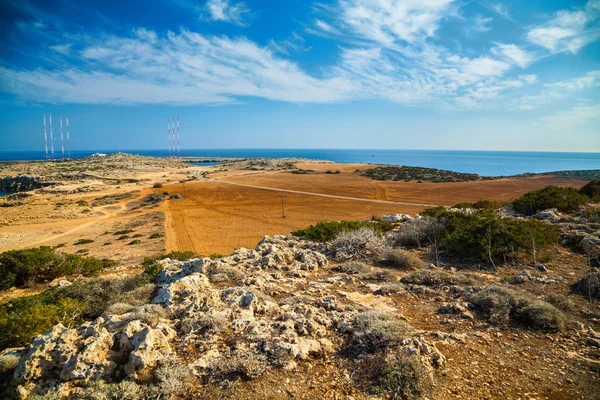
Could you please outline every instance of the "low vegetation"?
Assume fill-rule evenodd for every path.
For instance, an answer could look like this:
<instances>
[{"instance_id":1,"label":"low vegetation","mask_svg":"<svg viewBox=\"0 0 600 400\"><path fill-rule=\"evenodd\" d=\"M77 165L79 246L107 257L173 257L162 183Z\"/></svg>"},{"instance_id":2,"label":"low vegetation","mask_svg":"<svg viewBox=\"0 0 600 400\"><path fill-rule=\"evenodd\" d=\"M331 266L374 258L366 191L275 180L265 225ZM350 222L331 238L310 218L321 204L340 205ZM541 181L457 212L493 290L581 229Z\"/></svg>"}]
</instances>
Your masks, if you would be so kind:
<instances>
[{"instance_id":1,"label":"low vegetation","mask_svg":"<svg viewBox=\"0 0 600 400\"><path fill-rule=\"evenodd\" d=\"M558 242L560 237L560 227L535 220L522 220L500 219L492 212L484 210L472 215L450 212L442 207L438 207L427 210L421 213L437 223L437 227L428 238L435 248L446 248L458 255L465 257L478 257L483 260L490 261L493 265L518 258L523 253L532 255L535 261L539 251L550 245Z\"/></svg>"},{"instance_id":2,"label":"low vegetation","mask_svg":"<svg viewBox=\"0 0 600 400\"><path fill-rule=\"evenodd\" d=\"M153 186L153 188L163 188L163 184L161 183L154 183Z\"/></svg>"},{"instance_id":3,"label":"low vegetation","mask_svg":"<svg viewBox=\"0 0 600 400\"><path fill-rule=\"evenodd\" d=\"M565 324L564 316L561 311L552 305L544 301L535 299L525 292L521 292L498 285L490 285L468 296L468 301L473 304L476 310L483 314L493 323L505 323L511 321L515 321L530 327L547 331L558 331L563 329Z\"/></svg>"},{"instance_id":4,"label":"low vegetation","mask_svg":"<svg viewBox=\"0 0 600 400\"><path fill-rule=\"evenodd\" d=\"M116 262L106 259L99 259L56 252L55 248L47 246L23 250L12 250L0 254L0 290L4 290L14 286L19 287L30 286L39 283L44 283L66 275L79 274L86 276L92 276L96 275L106 268L114 266Z\"/></svg>"},{"instance_id":5,"label":"low vegetation","mask_svg":"<svg viewBox=\"0 0 600 400\"><path fill-rule=\"evenodd\" d=\"M123 303L133 306L139 306L149 302L154 294L155 287L152 283L158 273L155 269L150 268L138 275L117 280L108 280L98 279L87 282L75 283L70 286L54 290L47 290L37 295L22 297L0 305L0 350L8 347L21 346L27 343L35 336L47 330L59 322L66 326L72 326L83 321L91 320L101 315L107 308L116 303Z\"/></svg>"},{"instance_id":6,"label":"low vegetation","mask_svg":"<svg viewBox=\"0 0 600 400\"><path fill-rule=\"evenodd\" d=\"M90 239L78 239L74 244L74 245L78 245L89 244L94 242L94 240Z\"/></svg>"},{"instance_id":7,"label":"low vegetation","mask_svg":"<svg viewBox=\"0 0 600 400\"><path fill-rule=\"evenodd\" d=\"M476 181L484 179L492 179L494 178L482 177L476 174L463 173L429 168L406 166L385 166L365 170L358 172L362 175L372 179L381 180L404 181L412 181L416 180L438 182L455 182Z\"/></svg>"},{"instance_id":8,"label":"low vegetation","mask_svg":"<svg viewBox=\"0 0 600 400\"><path fill-rule=\"evenodd\" d=\"M540 211L548 209L555 208L562 212L571 212L576 211L583 205L589 202L589 198L578 190L570 187L565 187L549 186L541 190L529 192L512 202L512 208L516 211L525 215L533 215Z\"/></svg>"},{"instance_id":9,"label":"low vegetation","mask_svg":"<svg viewBox=\"0 0 600 400\"><path fill-rule=\"evenodd\" d=\"M318 223L307 228L292 232L293 235L323 242L332 241L339 233L344 232L355 231L367 227L372 229L380 234L394 228L394 224L390 222L374 221L329 221Z\"/></svg>"},{"instance_id":10,"label":"low vegetation","mask_svg":"<svg viewBox=\"0 0 600 400\"><path fill-rule=\"evenodd\" d=\"M378 395L384 395L391 399L415 399L430 398L426 395L430 392L431 386L431 379L417 356L396 352L388 352L376 356L369 360L368 378L371 383L371 390Z\"/></svg>"},{"instance_id":11,"label":"low vegetation","mask_svg":"<svg viewBox=\"0 0 600 400\"><path fill-rule=\"evenodd\" d=\"M377 251L378 255L378 262L380 265L407 270L414 270L422 266L423 264L419 258L413 253L406 250L395 248L383 247Z\"/></svg>"},{"instance_id":12,"label":"low vegetation","mask_svg":"<svg viewBox=\"0 0 600 400\"><path fill-rule=\"evenodd\" d=\"M474 283L473 279L466 275L461 273L455 273L438 269L425 269L423 270L414 272L404 276L400 279L402 283L437 287L441 286L464 285L471 285Z\"/></svg>"},{"instance_id":13,"label":"low vegetation","mask_svg":"<svg viewBox=\"0 0 600 400\"><path fill-rule=\"evenodd\" d=\"M381 311L366 311L355 316L352 321L353 333L345 347L344 352L355 355L365 353L370 354L396 346L403 339L407 337L415 331L411 325L389 313Z\"/></svg>"},{"instance_id":14,"label":"low vegetation","mask_svg":"<svg viewBox=\"0 0 600 400\"><path fill-rule=\"evenodd\" d=\"M592 180L585 185L580 189L580 193L588 197L593 201L596 202L600 202L600 179L597 178Z\"/></svg>"},{"instance_id":15,"label":"low vegetation","mask_svg":"<svg viewBox=\"0 0 600 400\"><path fill-rule=\"evenodd\" d=\"M573 290L586 296L591 300L594 298L596 299L600 299L600 271L596 268L592 268L589 272L580 279L573 287Z\"/></svg>"},{"instance_id":16,"label":"low vegetation","mask_svg":"<svg viewBox=\"0 0 600 400\"><path fill-rule=\"evenodd\" d=\"M150 257L145 257L141 265L149 266L157 261L162 259L169 258L174 260L185 261L190 259L196 257L196 254L190 251L174 251L167 254L162 254Z\"/></svg>"},{"instance_id":17,"label":"low vegetation","mask_svg":"<svg viewBox=\"0 0 600 400\"><path fill-rule=\"evenodd\" d=\"M367 272L371 268L366 264L359 261L348 261L350 262L341 263L336 265L332 267L332 270L336 272L345 273L351 275L363 273Z\"/></svg>"},{"instance_id":18,"label":"low vegetation","mask_svg":"<svg viewBox=\"0 0 600 400\"><path fill-rule=\"evenodd\" d=\"M488 200L480 200L473 203L459 203L453 206L453 208L457 208L461 209L463 208L467 209L488 210L495 210L503 206L500 202Z\"/></svg>"}]
</instances>

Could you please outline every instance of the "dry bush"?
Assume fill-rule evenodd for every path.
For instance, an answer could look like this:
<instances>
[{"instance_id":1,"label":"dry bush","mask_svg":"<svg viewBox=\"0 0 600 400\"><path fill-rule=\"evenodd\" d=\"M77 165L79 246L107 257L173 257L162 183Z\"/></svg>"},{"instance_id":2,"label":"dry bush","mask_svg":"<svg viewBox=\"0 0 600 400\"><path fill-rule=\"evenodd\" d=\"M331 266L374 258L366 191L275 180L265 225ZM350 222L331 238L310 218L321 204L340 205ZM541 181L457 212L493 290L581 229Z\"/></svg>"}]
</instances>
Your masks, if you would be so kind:
<instances>
[{"instance_id":1,"label":"dry bush","mask_svg":"<svg viewBox=\"0 0 600 400\"><path fill-rule=\"evenodd\" d=\"M212 283L219 283L232 281L236 281L243 278L243 274L241 270L237 268L225 265L218 265L210 270L208 275L209 279Z\"/></svg>"},{"instance_id":2,"label":"dry bush","mask_svg":"<svg viewBox=\"0 0 600 400\"><path fill-rule=\"evenodd\" d=\"M383 271L379 270L381 271L375 271L364 274L363 273L360 277L363 279L373 281L379 281L394 282L398 280L397 278L392 272L383 270Z\"/></svg>"},{"instance_id":3,"label":"dry bush","mask_svg":"<svg viewBox=\"0 0 600 400\"><path fill-rule=\"evenodd\" d=\"M110 306L105 310L104 315L121 315L129 312L133 310L135 307L130 304L126 303L118 302L119 303L115 303Z\"/></svg>"},{"instance_id":4,"label":"dry bush","mask_svg":"<svg viewBox=\"0 0 600 400\"><path fill-rule=\"evenodd\" d=\"M366 264L359 261L350 261L344 263L338 264L332 267L333 271L352 275L366 272L371 268Z\"/></svg>"},{"instance_id":5,"label":"dry bush","mask_svg":"<svg viewBox=\"0 0 600 400\"><path fill-rule=\"evenodd\" d=\"M376 244L381 240L377 232L373 228L367 227L363 227L359 229L339 232L335 237L332 242L333 247L336 253L336 257L340 259L358 259L366 256L367 250L376 247Z\"/></svg>"},{"instance_id":6,"label":"dry bush","mask_svg":"<svg viewBox=\"0 0 600 400\"><path fill-rule=\"evenodd\" d=\"M157 304L146 304L132 310L127 314L126 319L129 321L139 320L144 323L152 327L156 326L160 321L162 319L168 318L168 312L161 306Z\"/></svg>"},{"instance_id":7,"label":"dry bush","mask_svg":"<svg viewBox=\"0 0 600 400\"><path fill-rule=\"evenodd\" d=\"M398 283L392 283L390 284L385 284L380 287L375 293L377 295L381 295L386 296L394 294L398 294L405 293L406 291L403 285Z\"/></svg>"},{"instance_id":8,"label":"dry bush","mask_svg":"<svg viewBox=\"0 0 600 400\"><path fill-rule=\"evenodd\" d=\"M578 292L587 296L590 300L593 298L600 299L600 270L596 268L593 268L575 284L573 288Z\"/></svg>"},{"instance_id":9,"label":"dry bush","mask_svg":"<svg viewBox=\"0 0 600 400\"><path fill-rule=\"evenodd\" d=\"M154 376L157 386L157 390L161 396L161 398L184 397L189 394L193 387L194 377L189 368L179 360L175 358L170 358L161 362L154 372Z\"/></svg>"},{"instance_id":10,"label":"dry bush","mask_svg":"<svg viewBox=\"0 0 600 400\"><path fill-rule=\"evenodd\" d=\"M427 237L426 235L428 220L426 219L414 219L400 225L399 231L396 235L394 243L396 246L413 247L421 247L426 244Z\"/></svg>"},{"instance_id":11,"label":"dry bush","mask_svg":"<svg viewBox=\"0 0 600 400\"><path fill-rule=\"evenodd\" d=\"M476 310L487 316L491 322L498 323L505 323L512 319L531 327L548 331L558 331L563 329L565 321L562 312L555 307L548 303L543 301L534 299L526 293L520 292L498 285L489 285L481 290L467 296L467 300L473 304Z\"/></svg>"},{"instance_id":12,"label":"dry bush","mask_svg":"<svg viewBox=\"0 0 600 400\"><path fill-rule=\"evenodd\" d=\"M411 284L427 286L471 285L474 283L473 279L461 273L455 273L437 269L425 269L423 270L411 273L402 277L400 282L407 284Z\"/></svg>"},{"instance_id":13,"label":"dry bush","mask_svg":"<svg viewBox=\"0 0 600 400\"><path fill-rule=\"evenodd\" d=\"M398 343L403 339L409 336L414 330L410 324L397 318L393 315L387 312L377 311L372 310L357 314L354 318L351 323L353 333L344 350L352 354L369 353L374 353L380 350L388 348Z\"/></svg>"},{"instance_id":14,"label":"dry bush","mask_svg":"<svg viewBox=\"0 0 600 400\"><path fill-rule=\"evenodd\" d=\"M156 285L152 283L149 283L123 294L121 298L121 302L130 304L134 306L140 306L146 304L150 302L154 296L156 289Z\"/></svg>"},{"instance_id":15,"label":"dry bush","mask_svg":"<svg viewBox=\"0 0 600 400\"><path fill-rule=\"evenodd\" d=\"M312 305L316 303L316 299L314 297L307 295L292 295L283 300L280 305L286 305L307 304Z\"/></svg>"},{"instance_id":16,"label":"dry bush","mask_svg":"<svg viewBox=\"0 0 600 400\"><path fill-rule=\"evenodd\" d=\"M376 355L368 361L369 380L371 383L371 388L374 393L380 395L384 395L388 398L393 399L418 399L427 398L430 393L432 385L431 379L417 355L407 355L401 352L387 352L385 353Z\"/></svg>"},{"instance_id":17,"label":"dry bush","mask_svg":"<svg viewBox=\"0 0 600 400\"><path fill-rule=\"evenodd\" d=\"M0 374L2 374L10 371L15 369L16 368L18 364L20 359L17 355L8 353L10 354L5 354L1 356L0 357Z\"/></svg>"},{"instance_id":18,"label":"dry bush","mask_svg":"<svg viewBox=\"0 0 600 400\"><path fill-rule=\"evenodd\" d=\"M113 383L107 383L102 380L92 380L88 386L84 389L83 393L76 395L75 398L83 400L141 400L149 398L149 393L147 387L143 386L131 381L123 381L117 384Z\"/></svg>"},{"instance_id":19,"label":"dry bush","mask_svg":"<svg viewBox=\"0 0 600 400\"><path fill-rule=\"evenodd\" d=\"M229 322L226 315L212 313L214 314L203 314L196 318L188 318L181 321L180 327L181 331L187 334L193 332L199 335L205 334L209 332L214 335L220 334L226 331L229 325Z\"/></svg>"},{"instance_id":20,"label":"dry bush","mask_svg":"<svg viewBox=\"0 0 600 400\"><path fill-rule=\"evenodd\" d=\"M546 297L546 301L556 307L564 311L570 311L574 309L574 303L566 296L560 294L556 294L552 293Z\"/></svg>"},{"instance_id":21,"label":"dry bush","mask_svg":"<svg viewBox=\"0 0 600 400\"><path fill-rule=\"evenodd\" d=\"M379 262L386 265L396 268L414 270L422 266L423 264L419 258L411 252L401 249L396 249L385 247L378 250L378 254Z\"/></svg>"},{"instance_id":22,"label":"dry bush","mask_svg":"<svg viewBox=\"0 0 600 400\"><path fill-rule=\"evenodd\" d=\"M563 314L554 306L544 301L536 300L529 303L518 311L516 316L518 320L528 325L538 329L550 331L559 331L563 329L565 325L565 320Z\"/></svg>"},{"instance_id":23,"label":"dry bush","mask_svg":"<svg viewBox=\"0 0 600 400\"><path fill-rule=\"evenodd\" d=\"M221 357L212 367L214 378L221 379L230 379L240 377L246 379L253 379L263 374L268 368L268 362L266 356L260 353L251 353L245 352L241 354L237 352L233 352Z\"/></svg>"}]
</instances>

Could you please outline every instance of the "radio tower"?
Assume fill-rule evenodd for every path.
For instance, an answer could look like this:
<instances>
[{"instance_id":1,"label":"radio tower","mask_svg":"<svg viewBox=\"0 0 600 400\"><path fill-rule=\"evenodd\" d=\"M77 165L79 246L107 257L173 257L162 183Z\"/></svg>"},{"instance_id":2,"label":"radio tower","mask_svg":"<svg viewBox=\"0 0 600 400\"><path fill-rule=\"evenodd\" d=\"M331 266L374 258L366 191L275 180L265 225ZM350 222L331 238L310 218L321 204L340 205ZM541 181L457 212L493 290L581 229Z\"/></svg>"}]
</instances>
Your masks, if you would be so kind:
<instances>
[{"instance_id":1,"label":"radio tower","mask_svg":"<svg viewBox=\"0 0 600 400\"><path fill-rule=\"evenodd\" d=\"M51 113L49 113L50 134L52 160L54 160L54 146L53 137L52 118Z\"/></svg>"},{"instance_id":2,"label":"radio tower","mask_svg":"<svg viewBox=\"0 0 600 400\"><path fill-rule=\"evenodd\" d=\"M170 125L170 121L168 118L168 151L169 159L171 156L171 140Z\"/></svg>"},{"instance_id":3,"label":"radio tower","mask_svg":"<svg viewBox=\"0 0 600 400\"><path fill-rule=\"evenodd\" d=\"M44 123L44 134L45 146L46 160L48 160L48 144L47 139L46 122L46 118L45 113L43 117Z\"/></svg>"},{"instance_id":4,"label":"radio tower","mask_svg":"<svg viewBox=\"0 0 600 400\"><path fill-rule=\"evenodd\" d=\"M60 123L60 128L61 142L62 158L64 161L64 142L63 131L62 116L59 117Z\"/></svg>"},{"instance_id":5,"label":"radio tower","mask_svg":"<svg viewBox=\"0 0 600 400\"><path fill-rule=\"evenodd\" d=\"M179 121L179 117L177 114L177 140L178 154L178 158L181 159L180 154L180 132Z\"/></svg>"},{"instance_id":6,"label":"radio tower","mask_svg":"<svg viewBox=\"0 0 600 400\"><path fill-rule=\"evenodd\" d=\"M70 146L70 136L69 129L68 114L66 117L66 129L67 143L68 153L68 157L69 161L71 159Z\"/></svg>"}]
</instances>

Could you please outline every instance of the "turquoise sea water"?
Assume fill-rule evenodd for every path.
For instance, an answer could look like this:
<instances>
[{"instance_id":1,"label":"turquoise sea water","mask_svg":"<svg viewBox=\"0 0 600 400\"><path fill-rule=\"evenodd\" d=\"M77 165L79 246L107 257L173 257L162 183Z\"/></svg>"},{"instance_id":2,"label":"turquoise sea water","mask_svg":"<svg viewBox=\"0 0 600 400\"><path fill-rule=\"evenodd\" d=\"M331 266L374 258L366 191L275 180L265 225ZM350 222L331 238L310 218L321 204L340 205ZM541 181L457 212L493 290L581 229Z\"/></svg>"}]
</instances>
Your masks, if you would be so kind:
<instances>
[{"instance_id":1,"label":"turquoise sea water","mask_svg":"<svg viewBox=\"0 0 600 400\"><path fill-rule=\"evenodd\" d=\"M11 192L4 192L0 191L0 197L7 196L13 193Z\"/></svg>"},{"instance_id":2,"label":"turquoise sea water","mask_svg":"<svg viewBox=\"0 0 600 400\"><path fill-rule=\"evenodd\" d=\"M478 174L486 176L513 175L529 172L536 173L563 170L579 170L600 169L600 153L523 152L501 151L461 151L439 150L356 150L323 149L187 149L180 152L183 157L267 157L271 158L290 157L329 160L341 163L362 163L404 165L426 167ZM44 151L27 151L25 152L0 152L0 161L21 160L41 160L45 158ZM150 156L168 156L167 150L125 150L129 153ZM91 151L71 151L74 158L85 157L97 152L110 154L117 151L89 150Z\"/></svg>"}]
</instances>

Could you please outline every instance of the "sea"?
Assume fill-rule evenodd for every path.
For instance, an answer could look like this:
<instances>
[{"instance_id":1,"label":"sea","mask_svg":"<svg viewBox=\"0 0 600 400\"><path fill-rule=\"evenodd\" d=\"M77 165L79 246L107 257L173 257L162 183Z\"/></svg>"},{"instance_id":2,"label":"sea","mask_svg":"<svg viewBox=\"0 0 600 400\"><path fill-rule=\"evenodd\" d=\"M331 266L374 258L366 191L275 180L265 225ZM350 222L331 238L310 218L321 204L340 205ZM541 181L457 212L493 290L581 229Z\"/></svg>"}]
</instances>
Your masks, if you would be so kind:
<instances>
[{"instance_id":1,"label":"sea","mask_svg":"<svg viewBox=\"0 0 600 400\"><path fill-rule=\"evenodd\" d=\"M383 164L427 167L488 176L503 176L527 173L538 173L565 170L600 170L600 153L545 152L505 151L471 151L441 150L333 149L181 149L181 157L236 158L265 157L272 158L293 157L320 160L328 160L341 163ZM0 151L0 161L31 160L45 160L45 151L20 151L10 152ZM70 155L74 158L86 157L95 153L113 154L118 150L72 150ZM124 152L146 156L168 156L167 150L123 150Z\"/></svg>"}]
</instances>

